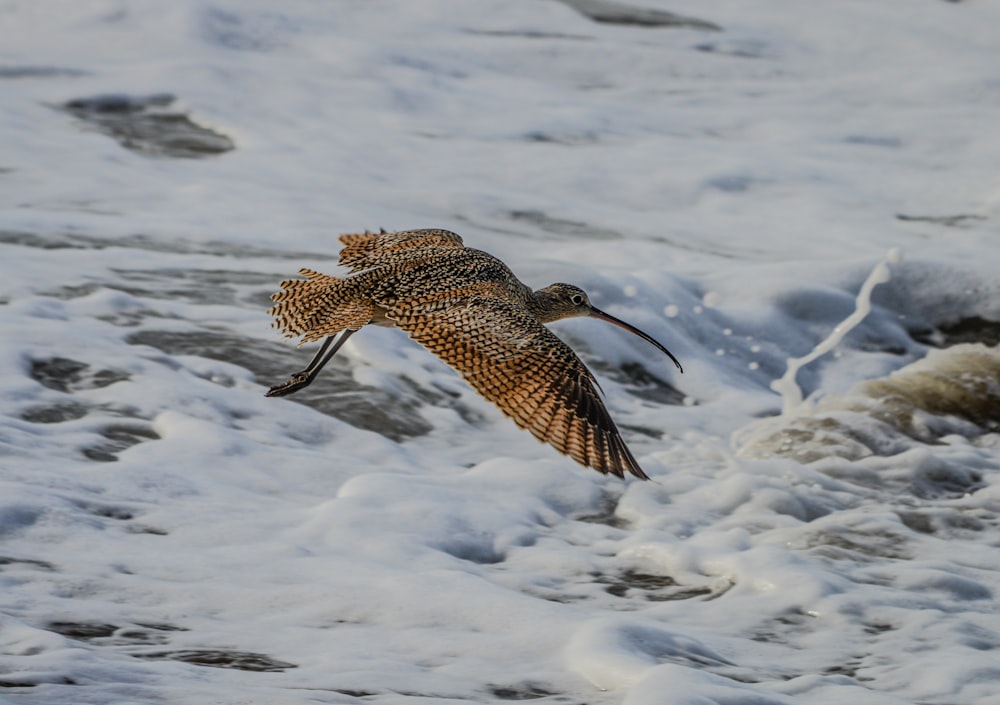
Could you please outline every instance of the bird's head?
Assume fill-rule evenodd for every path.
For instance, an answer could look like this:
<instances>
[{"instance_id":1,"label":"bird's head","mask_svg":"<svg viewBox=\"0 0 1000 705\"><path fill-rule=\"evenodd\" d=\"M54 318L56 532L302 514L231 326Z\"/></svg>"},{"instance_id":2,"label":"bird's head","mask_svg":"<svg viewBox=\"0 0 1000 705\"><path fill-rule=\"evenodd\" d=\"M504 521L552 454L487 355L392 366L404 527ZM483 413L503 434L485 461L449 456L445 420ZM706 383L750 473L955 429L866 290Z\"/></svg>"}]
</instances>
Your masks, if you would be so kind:
<instances>
[{"instance_id":1,"label":"bird's head","mask_svg":"<svg viewBox=\"0 0 1000 705\"><path fill-rule=\"evenodd\" d=\"M591 317L606 321L624 329L642 338L656 347L668 356L682 373L683 371L681 364L664 346L647 334L629 324L598 309L592 305L586 292L576 286L563 283L556 283L534 292L533 312L540 322L547 323L565 318L576 317Z\"/></svg>"},{"instance_id":2,"label":"bird's head","mask_svg":"<svg viewBox=\"0 0 1000 705\"><path fill-rule=\"evenodd\" d=\"M588 295L580 288L569 284L561 283L556 283L535 292L536 309L535 313L541 322L546 323L565 318L589 316L592 309Z\"/></svg>"}]
</instances>

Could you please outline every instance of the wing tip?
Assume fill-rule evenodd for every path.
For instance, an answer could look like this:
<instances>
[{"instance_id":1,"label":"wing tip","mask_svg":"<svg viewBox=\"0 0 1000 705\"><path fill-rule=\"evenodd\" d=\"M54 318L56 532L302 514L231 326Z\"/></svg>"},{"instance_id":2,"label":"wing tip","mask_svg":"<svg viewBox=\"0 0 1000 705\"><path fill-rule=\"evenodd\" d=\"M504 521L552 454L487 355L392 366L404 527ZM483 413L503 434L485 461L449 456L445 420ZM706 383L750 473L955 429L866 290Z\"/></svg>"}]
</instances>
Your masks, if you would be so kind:
<instances>
[{"instance_id":1,"label":"wing tip","mask_svg":"<svg viewBox=\"0 0 1000 705\"><path fill-rule=\"evenodd\" d=\"M609 453L607 468L605 472L609 472L620 478L624 479L626 473L644 481L650 479L626 445L620 435L616 433L613 438Z\"/></svg>"}]
</instances>

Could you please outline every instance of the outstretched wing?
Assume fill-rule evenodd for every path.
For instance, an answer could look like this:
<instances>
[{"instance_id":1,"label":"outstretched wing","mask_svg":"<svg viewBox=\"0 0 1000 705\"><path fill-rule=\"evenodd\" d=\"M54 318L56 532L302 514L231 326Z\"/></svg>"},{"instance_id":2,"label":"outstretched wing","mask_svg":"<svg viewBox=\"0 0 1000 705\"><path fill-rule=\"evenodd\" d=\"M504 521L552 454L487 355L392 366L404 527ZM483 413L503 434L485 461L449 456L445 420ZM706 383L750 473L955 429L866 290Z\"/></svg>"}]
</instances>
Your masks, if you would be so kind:
<instances>
[{"instance_id":1,"label":"outstretched wing","mask_svg":"<svg viewBox=\"0 0 1000 705\"><path fill-rule=\"evenodd\" d=\"M342 234L339 239L344 246L339 255L339 264L355 271L392 263L396 260L411 256L414 249L434 247L464 247L462 238L454 232L441 229L423 229L387 233Z\"/></svg>"},{"instance_id":2,"label":"outstretched wing","mask_svg":"<svg viewBox=\"0 0 1000 705\"><path fill-rule=\"evenodd\" d=\"M475 297L417 306L397 302L386 314L414 339L458 371L475 390L494 404L520 427L586 466L622 477L626 471L642 479L648 479L627 447L597 392L594 377L572 350L528 312L503 299L487 297Z\"/></svg>"}]
</instances>

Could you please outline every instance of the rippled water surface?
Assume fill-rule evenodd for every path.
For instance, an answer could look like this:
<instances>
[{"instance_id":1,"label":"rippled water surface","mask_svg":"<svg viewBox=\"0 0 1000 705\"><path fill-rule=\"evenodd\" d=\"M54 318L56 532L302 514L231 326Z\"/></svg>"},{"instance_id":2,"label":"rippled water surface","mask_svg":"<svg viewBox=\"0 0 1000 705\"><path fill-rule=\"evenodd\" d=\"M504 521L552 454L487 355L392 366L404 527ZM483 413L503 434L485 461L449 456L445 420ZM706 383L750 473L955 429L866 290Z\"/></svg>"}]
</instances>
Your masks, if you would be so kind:
<instances>
[{"instance_id":1,"label":"rippled water surface","mask_svg":"<svg viewBox=\"0 0 1000 705\"><path fill-rule=\"evenodd\" d=\"M51 14L28 2L0 2L0 101L0 638L0 701L15 703L499 703L990 705L1000 689L1000 413L1000 289L998 283L996 8L987 3L901 2L816 5L573 1L361 3L78 0ZM661 339L685 364L683 376L654 348L596 320L563 321L552 325L598 376L610 411L652 482L607 479L535 442L401 331L371 327L354 336L310 388L283 399L262 396L313 356L269 328L270 295L302 266L335 274L339 232L443 226L502 259L532 287L567 280L586 288L596 305ZM771 385L833 333L838 341L791 380L805 401L791 404ZM871 271L885 261L886 280L859 298Z\"/></svg>"}]
</instances>

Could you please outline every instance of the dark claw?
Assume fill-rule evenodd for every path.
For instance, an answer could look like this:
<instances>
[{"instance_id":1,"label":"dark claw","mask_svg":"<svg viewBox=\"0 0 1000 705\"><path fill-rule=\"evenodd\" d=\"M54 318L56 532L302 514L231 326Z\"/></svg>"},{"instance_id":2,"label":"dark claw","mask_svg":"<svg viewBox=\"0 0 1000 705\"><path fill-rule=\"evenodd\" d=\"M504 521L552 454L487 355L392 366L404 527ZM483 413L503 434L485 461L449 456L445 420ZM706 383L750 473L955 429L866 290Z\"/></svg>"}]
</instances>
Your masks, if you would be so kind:
<instances>
[{"instance_id":1,"label":"dark claw","mask_svg":"<svg viewBox=\"0 0 1000 705\"><path fill-rule=\"evenodd\" d=\"M304 371L293 375L284 383L271 387L265 394L266 397L273 397L289 395L309 385L311 379Z\"/></svg>"},{"instance_id":2,"label":"dark claw","mask_svg":"<svg viewBox=\"0 0 1000 705\"><path fill-rule=\"evenodd\" d=\"M315 378L320 371L355 331L351 329L346 329L340 333L339 339L332 336L327 337L323 344L307 368L294 374L285 382L270 388L265 397L271 397L284 396L295 392L309 385Z\"/></svg>"}]
</instances>

